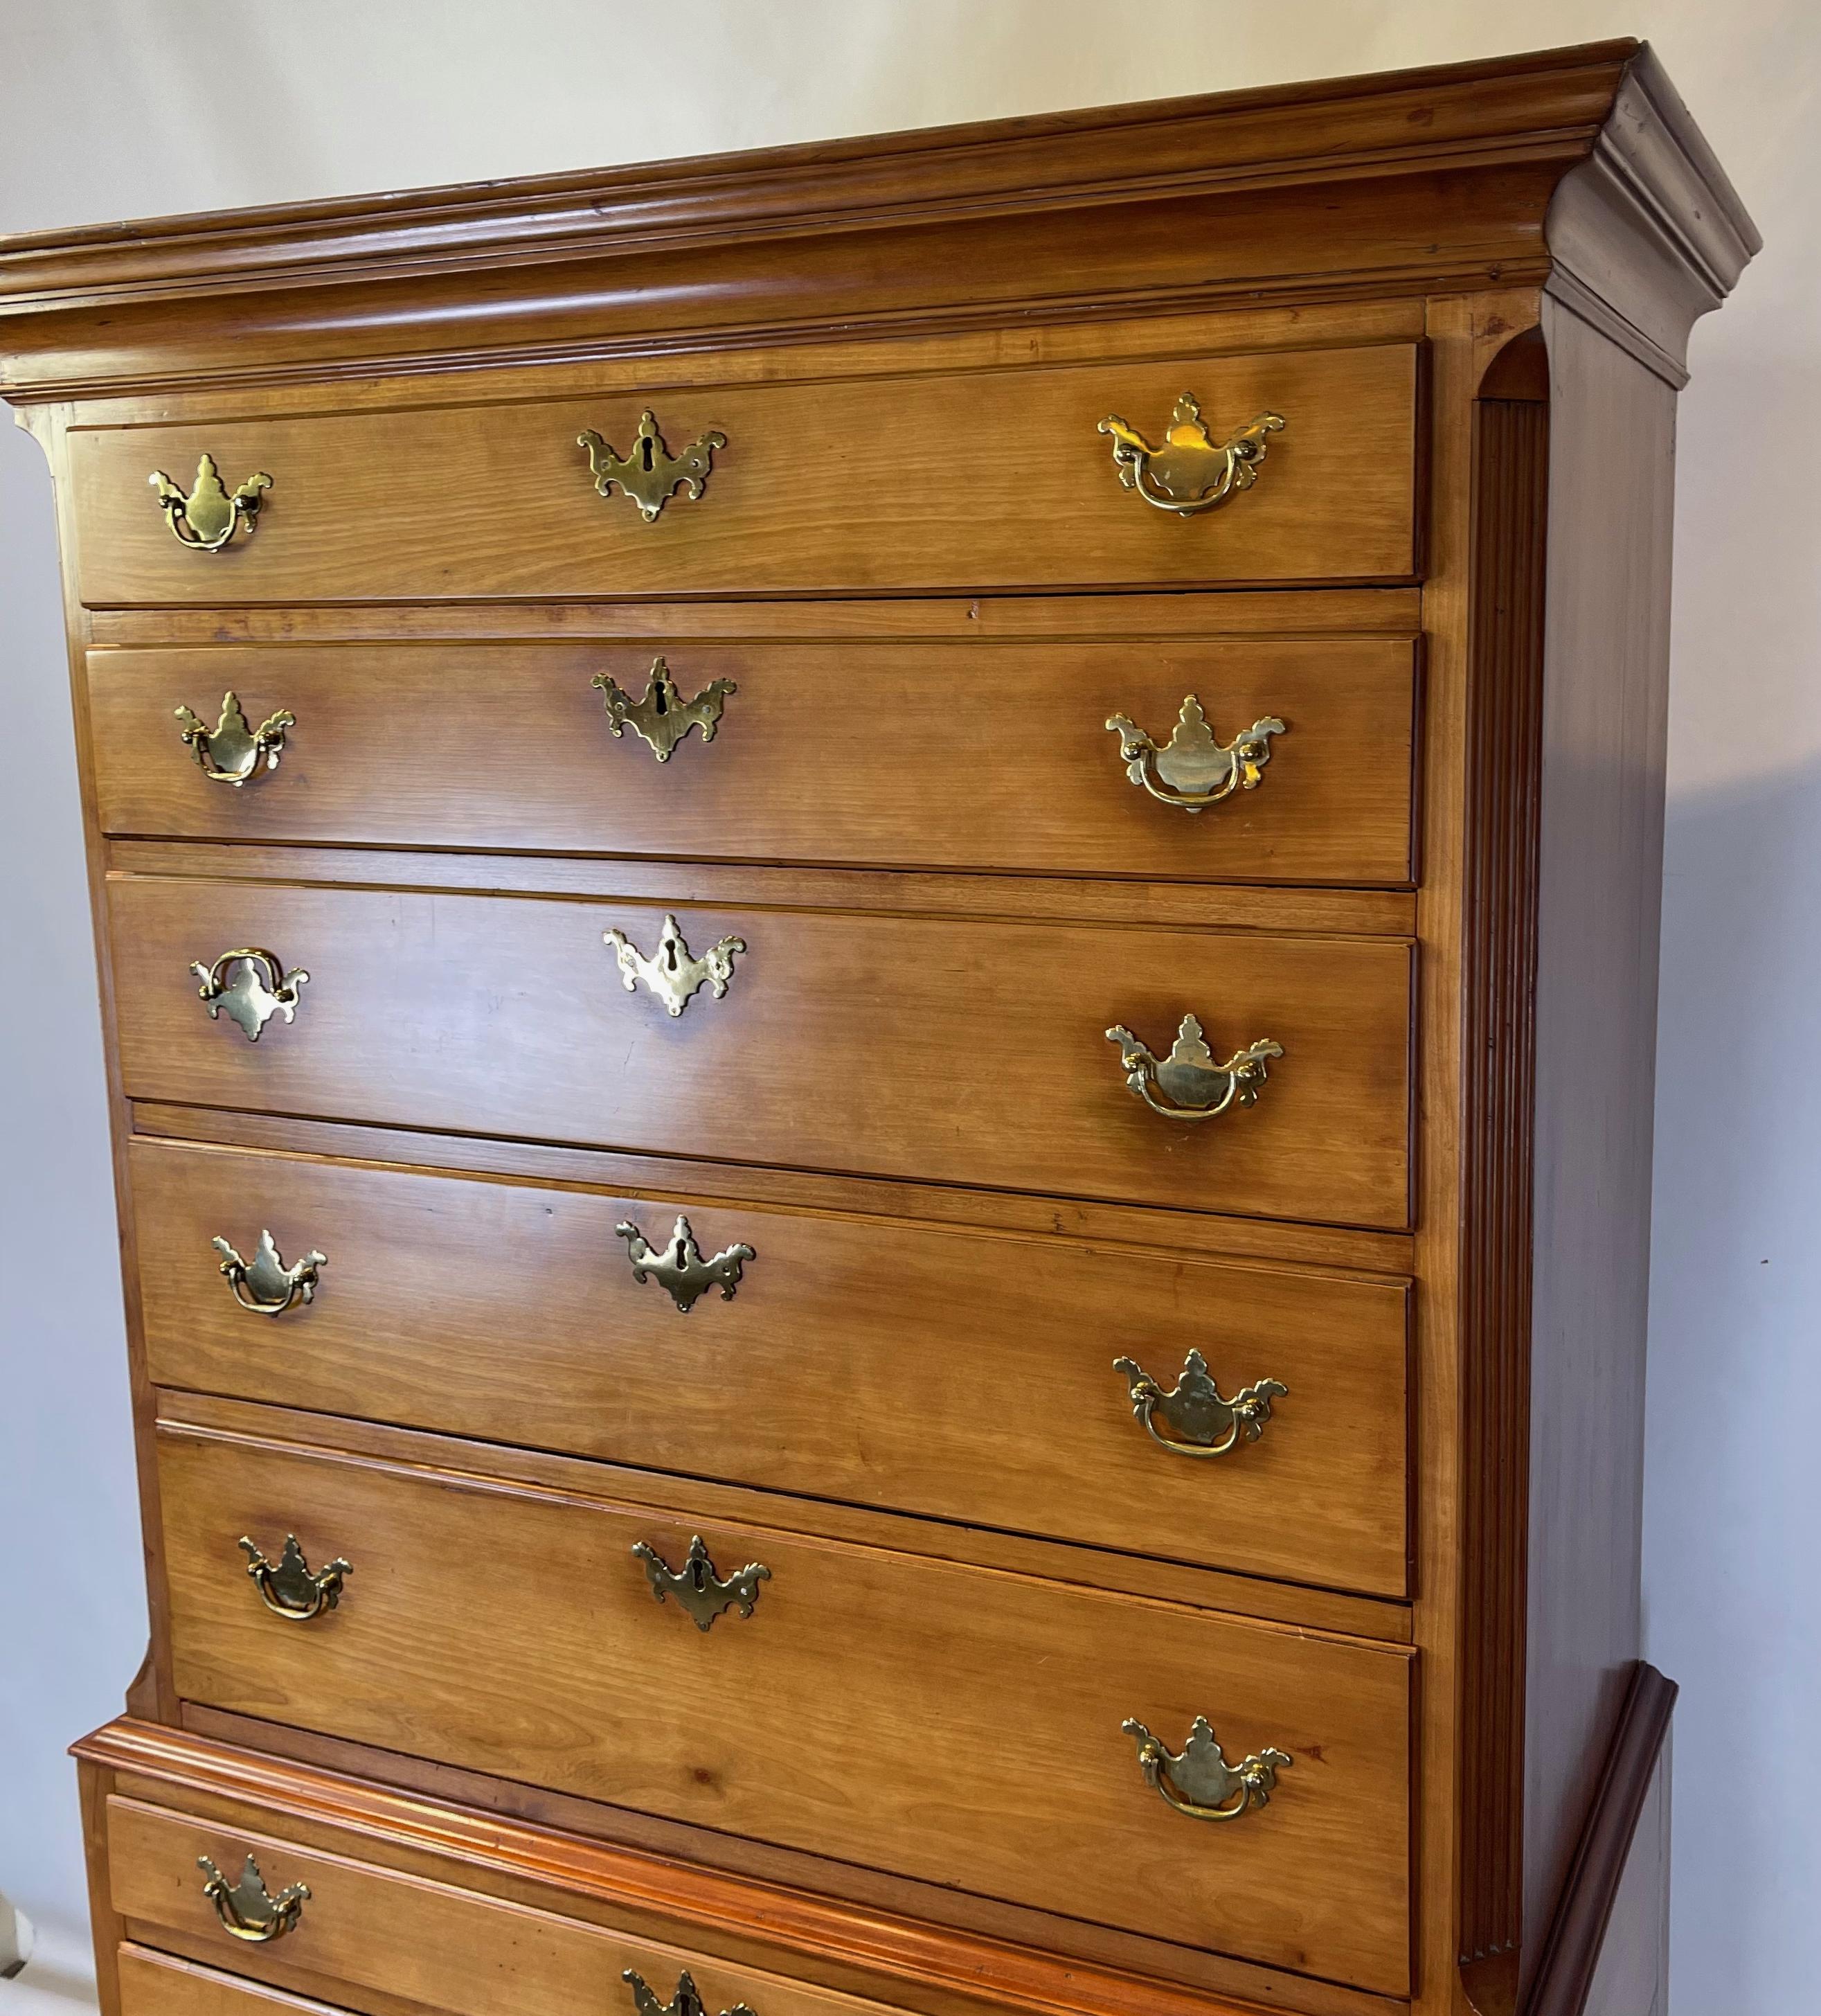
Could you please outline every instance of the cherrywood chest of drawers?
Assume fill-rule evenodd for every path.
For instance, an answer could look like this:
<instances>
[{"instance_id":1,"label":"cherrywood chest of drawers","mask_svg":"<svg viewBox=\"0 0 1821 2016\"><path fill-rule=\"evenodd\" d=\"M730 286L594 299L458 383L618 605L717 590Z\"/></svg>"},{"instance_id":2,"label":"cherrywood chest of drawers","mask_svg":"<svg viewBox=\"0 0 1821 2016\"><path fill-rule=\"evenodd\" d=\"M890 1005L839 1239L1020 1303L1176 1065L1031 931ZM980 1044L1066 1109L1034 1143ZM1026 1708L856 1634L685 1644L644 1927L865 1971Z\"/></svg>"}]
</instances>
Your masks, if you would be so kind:
<instances>
[{"instance_id":1,"label":"cherrywood chest of drawers","mask_svg":"<svg viewBox=\"0 0 1821 2016\"><path fill-rule=\"evenodd\" d=\"M740 157L0 243L0 382L56 471L116 1125L153 1637L125 1717L79 1745L109 2016L295 2010L495 2016L1308 2011L1649 2011L1658 1994L1670 1684L1638 1661L1638 1512L1673 412L1687 331L1756 248L1751 224L1648 51L1622 43L1467 67Z\"/></svg>"}]
</instances>

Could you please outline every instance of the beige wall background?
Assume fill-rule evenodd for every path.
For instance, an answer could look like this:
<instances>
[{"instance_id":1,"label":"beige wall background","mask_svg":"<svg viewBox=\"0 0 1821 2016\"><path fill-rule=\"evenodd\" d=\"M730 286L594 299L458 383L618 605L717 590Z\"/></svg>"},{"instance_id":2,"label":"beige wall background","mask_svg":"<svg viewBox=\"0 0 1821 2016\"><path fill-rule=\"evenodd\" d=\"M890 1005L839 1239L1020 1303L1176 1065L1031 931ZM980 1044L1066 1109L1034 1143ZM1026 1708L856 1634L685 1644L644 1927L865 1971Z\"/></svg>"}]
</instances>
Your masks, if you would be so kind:
<instances>
[{"instance_id":1,"label":"beige wall background","mask_svg":"<svg viewBox=\"0 0 1821 2016\"><path fill-rule=\"evenodd\" d=\"M1452 60L1628 33L1652 38L1762 225L1769 246L1726 311L1697 327L1682 413L1646 1516L1650 1656L1684 1684L1678 1720L1673 2016L1785 2016L1817 2004L1808 1943L1821 1880L1821 1721L1813 1706L1821 1650L1821 1467L1811 1447L1821 1402L1821 1073L1816 1064L1821 908L1821 17L1806 0L0 0L0 232L560 169ZM114 1712L145 1643L102 1073L48 478L34 445L0 428L0 1885L39 1923L41 1961L0 1993L0 2016L85 2003L81 1849L66 1742Z\"/></svg>"}]
</instances>

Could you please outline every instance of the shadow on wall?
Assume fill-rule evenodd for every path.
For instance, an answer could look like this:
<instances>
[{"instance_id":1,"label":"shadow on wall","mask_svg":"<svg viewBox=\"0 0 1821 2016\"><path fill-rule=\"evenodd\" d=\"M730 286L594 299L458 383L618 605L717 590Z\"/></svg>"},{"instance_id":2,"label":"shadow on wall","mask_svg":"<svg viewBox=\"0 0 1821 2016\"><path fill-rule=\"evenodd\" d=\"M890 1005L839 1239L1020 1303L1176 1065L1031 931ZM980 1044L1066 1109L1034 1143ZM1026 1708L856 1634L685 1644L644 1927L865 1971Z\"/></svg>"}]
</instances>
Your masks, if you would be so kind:
<instances>
[{"instance_id":1,"label":"shadow on wall","mask_svg":"<svg viewBox=\"0 0 1821 2016\"><path fill-rule=\"evenodd\" d=\"M0 1887L35 1923L38 1946L25 1972L0 1988L0 2016L88 1997L84 1864L74 1769L63 1752L70 1741L117 1712L146 1642L142 1553L138 1529L103 1067L49 472L37 444L9 424L0 426L0 695L7 731L0 741Z\"/></svg>"},{"instance_id":2,"label":"shadow on wall","mask_svg":"<svg viewBox=\"0 0 1821 2016\"><path fill-rule=\"evenodd\" d=\"M1673 800L1668 807L1657 1119L1646 1503L1647 1655L1683 1687L1677 1714L1672 2006L1678 2016L1727 2016L1813 2007L1814 1985L1790 1927L1812 1915L1816 1880L1812 1793L1821 1770L1812 1678L1821 1658L1821 1579L1814 1572L1821 1494L1813 1427L1821 1411L1821 1078L1815 1066L1821 1021L1821 765Z\"/></svg>"}]
</instances>

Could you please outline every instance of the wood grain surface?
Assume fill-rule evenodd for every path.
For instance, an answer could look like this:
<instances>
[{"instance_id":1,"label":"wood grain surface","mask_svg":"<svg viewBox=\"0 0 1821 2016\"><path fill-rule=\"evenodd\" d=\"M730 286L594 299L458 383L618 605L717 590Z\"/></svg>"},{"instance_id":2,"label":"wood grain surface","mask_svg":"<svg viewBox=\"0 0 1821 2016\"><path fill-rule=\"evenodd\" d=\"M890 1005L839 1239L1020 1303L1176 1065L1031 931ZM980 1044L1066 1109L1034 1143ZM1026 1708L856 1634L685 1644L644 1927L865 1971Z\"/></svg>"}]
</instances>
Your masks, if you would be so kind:
<instances>
[{"instance_id":1,"label":"wood grain surface","mask_svg":"<svg viewBox=\"0 0 1821 2016\"><path fill-rule=\"evenodd\" d=\"M100 819L110 834L461 848L1189 879L1398 884L1409 878L1414 647L1396 639L1207 640L1166 633L1100 645L698 643L691 639L520 648L464 645L102 651L88 657ZM1193 693L1222 743L1267 717L1285 722L1258 786L1195 813L1161 805L1128 779L1109 717L1124 714L1163 743ZM663 763L630 727L616 740L592 681L603 676L639 699L660 653L686 702L721 679L734 683L711 744L694 728ZM276 769L238 788L207 778L180 740L175 713L187 706L213 728L227 689L236 692L254 726L282 708L296 715Z\"/></svg>"},{"instance_id":2,"label":"wood grain surface","mask_svg":"<svg viewBox=\"0 0 1821 2016\"><path fill-rule=\"evenodd\" d=\"M891 354L899 375L855 382L679 388L668 394L250 421L223 416L204 427L82 429L70 436L81 600L92 605L799 592L1409 578L1415 571L1416 348L1408 344L1071 368L925 375L913 341ZM1151 507L1121 485L1100 420L1117 413L1158 445L1183 392L1196 394L1217 440L1269 409L1285 417L1254 488L1196 518ZM591 429L625 454L650 405L672 453L713 429L727 436L700 501L677 497L649 524L625 495L598 496L578 435ZM274 477L254 534L214 554L187 549L173 537L148 479L160 470L187 490L203 453L214 456L230 488L259 470Z\"/></svg>"},{"instance_id":3,"label":"wood grain surface","mask_svg":"<svg viewBox=\"0 0 1821 2016\"><path fill-rule=\"evenodd\" d=\"M710 2012L743 2003L758 2016L867 2016L883 2006L717 1960L713 1957L613 1933L569 1917L340 1856L315 1852L280 1836L230 1831L143 1802L115 1797L108 1813L114 1910L150 1945L175 1931L220 1951L221 1964L336 1997L337 1989L371 1989L451 2016L632 2016L635 2003L622 1974L632 1968L668 2003L683 1971L690 1973ZM270 1892L301 1881L311 1892L293 1933L265 1948L231 1941L203 1893L197 1859L207 1855L232 1881L248 1853L255 1856ZM175 2016L191 2016L191 2004L171 2003Z\"/></svg>"},{"instance_id":4,"label":"wood grain surface","mask_svg":"<svg viewBox=\"0 0 1821 2016\"><path fill-rule=\"evenodd\" d=\"M1027 1904L1395 1993L1408 1983L1409 1654L766 1528L707 1523L709 1552L723 1575L755 1561L769 1569L750 1618L729 1611L705 1633L649 1587L635 1543L681 1566L693 1522L567 1491L166 1427L159 1431L175 1672L183 1697ZM1185 1819L1146 1785L1122 1719L1137 1716L1179 1748L1196 1715L1207 1715L1235 1760L1272 1744L1294 1757L1269 1805L1225 1826ZM314 1561L343 1553L354 1565L340 1607L304 1627L268 1612L244 1572L240 1535L279 1543L294 1531Z\"/></svg>"},{"instance_id":5,"label":"wood grain surface","mask_svg":"<svg viewBox=\"0 0 1821 2016\"><path fill-rule=\"evenodd\" d=\"M621 928L647 957L656 953L664 911L659 905L133 878L110 884L121 1065L128 1096L436 1129L1398 1228L1407 1216L1410 949L1399 942L1162 930L1014 926L809 913L681 908L678 920L695 953L734 934L746 942L724 999L703 988L677 1018L644 985L628 993L603 930ZM1255 1106L1193 1124L1159 1116L1127 1089L1108 1027L1124 1023L1162 1055L1187 1013L1198 1013L1221 1055L1265 1037L1284 1046ZM257 1044L206 1012L189 966L253 944L310 973L293 1024L272 1021Z\"/></svg>"},{"instance_id":6,"label":"wood grain surface","mask_svg":"<svg viewBox=\"0 0 1821 2016\"><path fill-rule=\"evenodd\" d=\"M1407 1290L1404 1284L1212 1262L1194 1252L955 1233L883 1220L381 1171L136 1141L132 1153L148 1363L155 1383L553 1450L1391 1596L1406 1588ZM1114 1357L1130 1354L1168 1388L1198 1348L1227 1394L1265 1377L1289 1386L1258 1439L1200 1461L1161 1449L1135 1418ZM638 1283L616 1225L632 1221L660 1245L682 1208L705 1255L741 1242L755 1249L732 1301L711 1290L686 1314L655 1280ZM329 1256L314 1301L274 1321L242 1309L219 1274L212 1239L225 1235L245 1254L269 1226L287 1259L313 1247Z\"/></svg>"}]
</instances>

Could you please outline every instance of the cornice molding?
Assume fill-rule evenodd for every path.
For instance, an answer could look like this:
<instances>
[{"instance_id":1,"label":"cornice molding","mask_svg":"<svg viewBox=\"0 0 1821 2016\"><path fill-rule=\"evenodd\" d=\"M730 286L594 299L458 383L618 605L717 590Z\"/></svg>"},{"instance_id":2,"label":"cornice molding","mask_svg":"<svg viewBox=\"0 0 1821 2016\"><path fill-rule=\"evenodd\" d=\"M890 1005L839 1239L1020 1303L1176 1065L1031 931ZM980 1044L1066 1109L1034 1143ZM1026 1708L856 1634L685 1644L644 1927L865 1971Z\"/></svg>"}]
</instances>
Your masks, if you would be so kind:
<instances>
[{"instance_id":1,"label":"cornice molding","mask_svg":"<svg viewBox=\"0 0 1821 2016\"><path fill-rule=\"evenodd\" d=\"M1578 280L1591 286L1627 229L1655 232L1668 251L1645 260L1618 312L1648 330L1650 286L1680 287L1679 258L1706 297L1751 226L1653 59L1634 42L1611 42L1490 62L624 168L0 239L0 395L17 402L512 363L1139 311L1542 283L1551 272L1546 214ZM1703 207L1718 189L1737 219L1715 232Z\"/></svg>"},{"instance_id":2,"label":"cornice molding","mask_svg":"<svg viewBox=\"0 0 1821 2016\"><path fill-rule=\"evenodd\" d=\"M1686 380L1686 340L1695 319L1719 306L1763 241L1736 191L1651 49L1644 45L1626 66L1614 103L1587 160L1565 176L1551 200L1544 232L1553 265L1548 290L1567 306L1601 328L1678 387Z\"/></svg>"}]
</instances>

